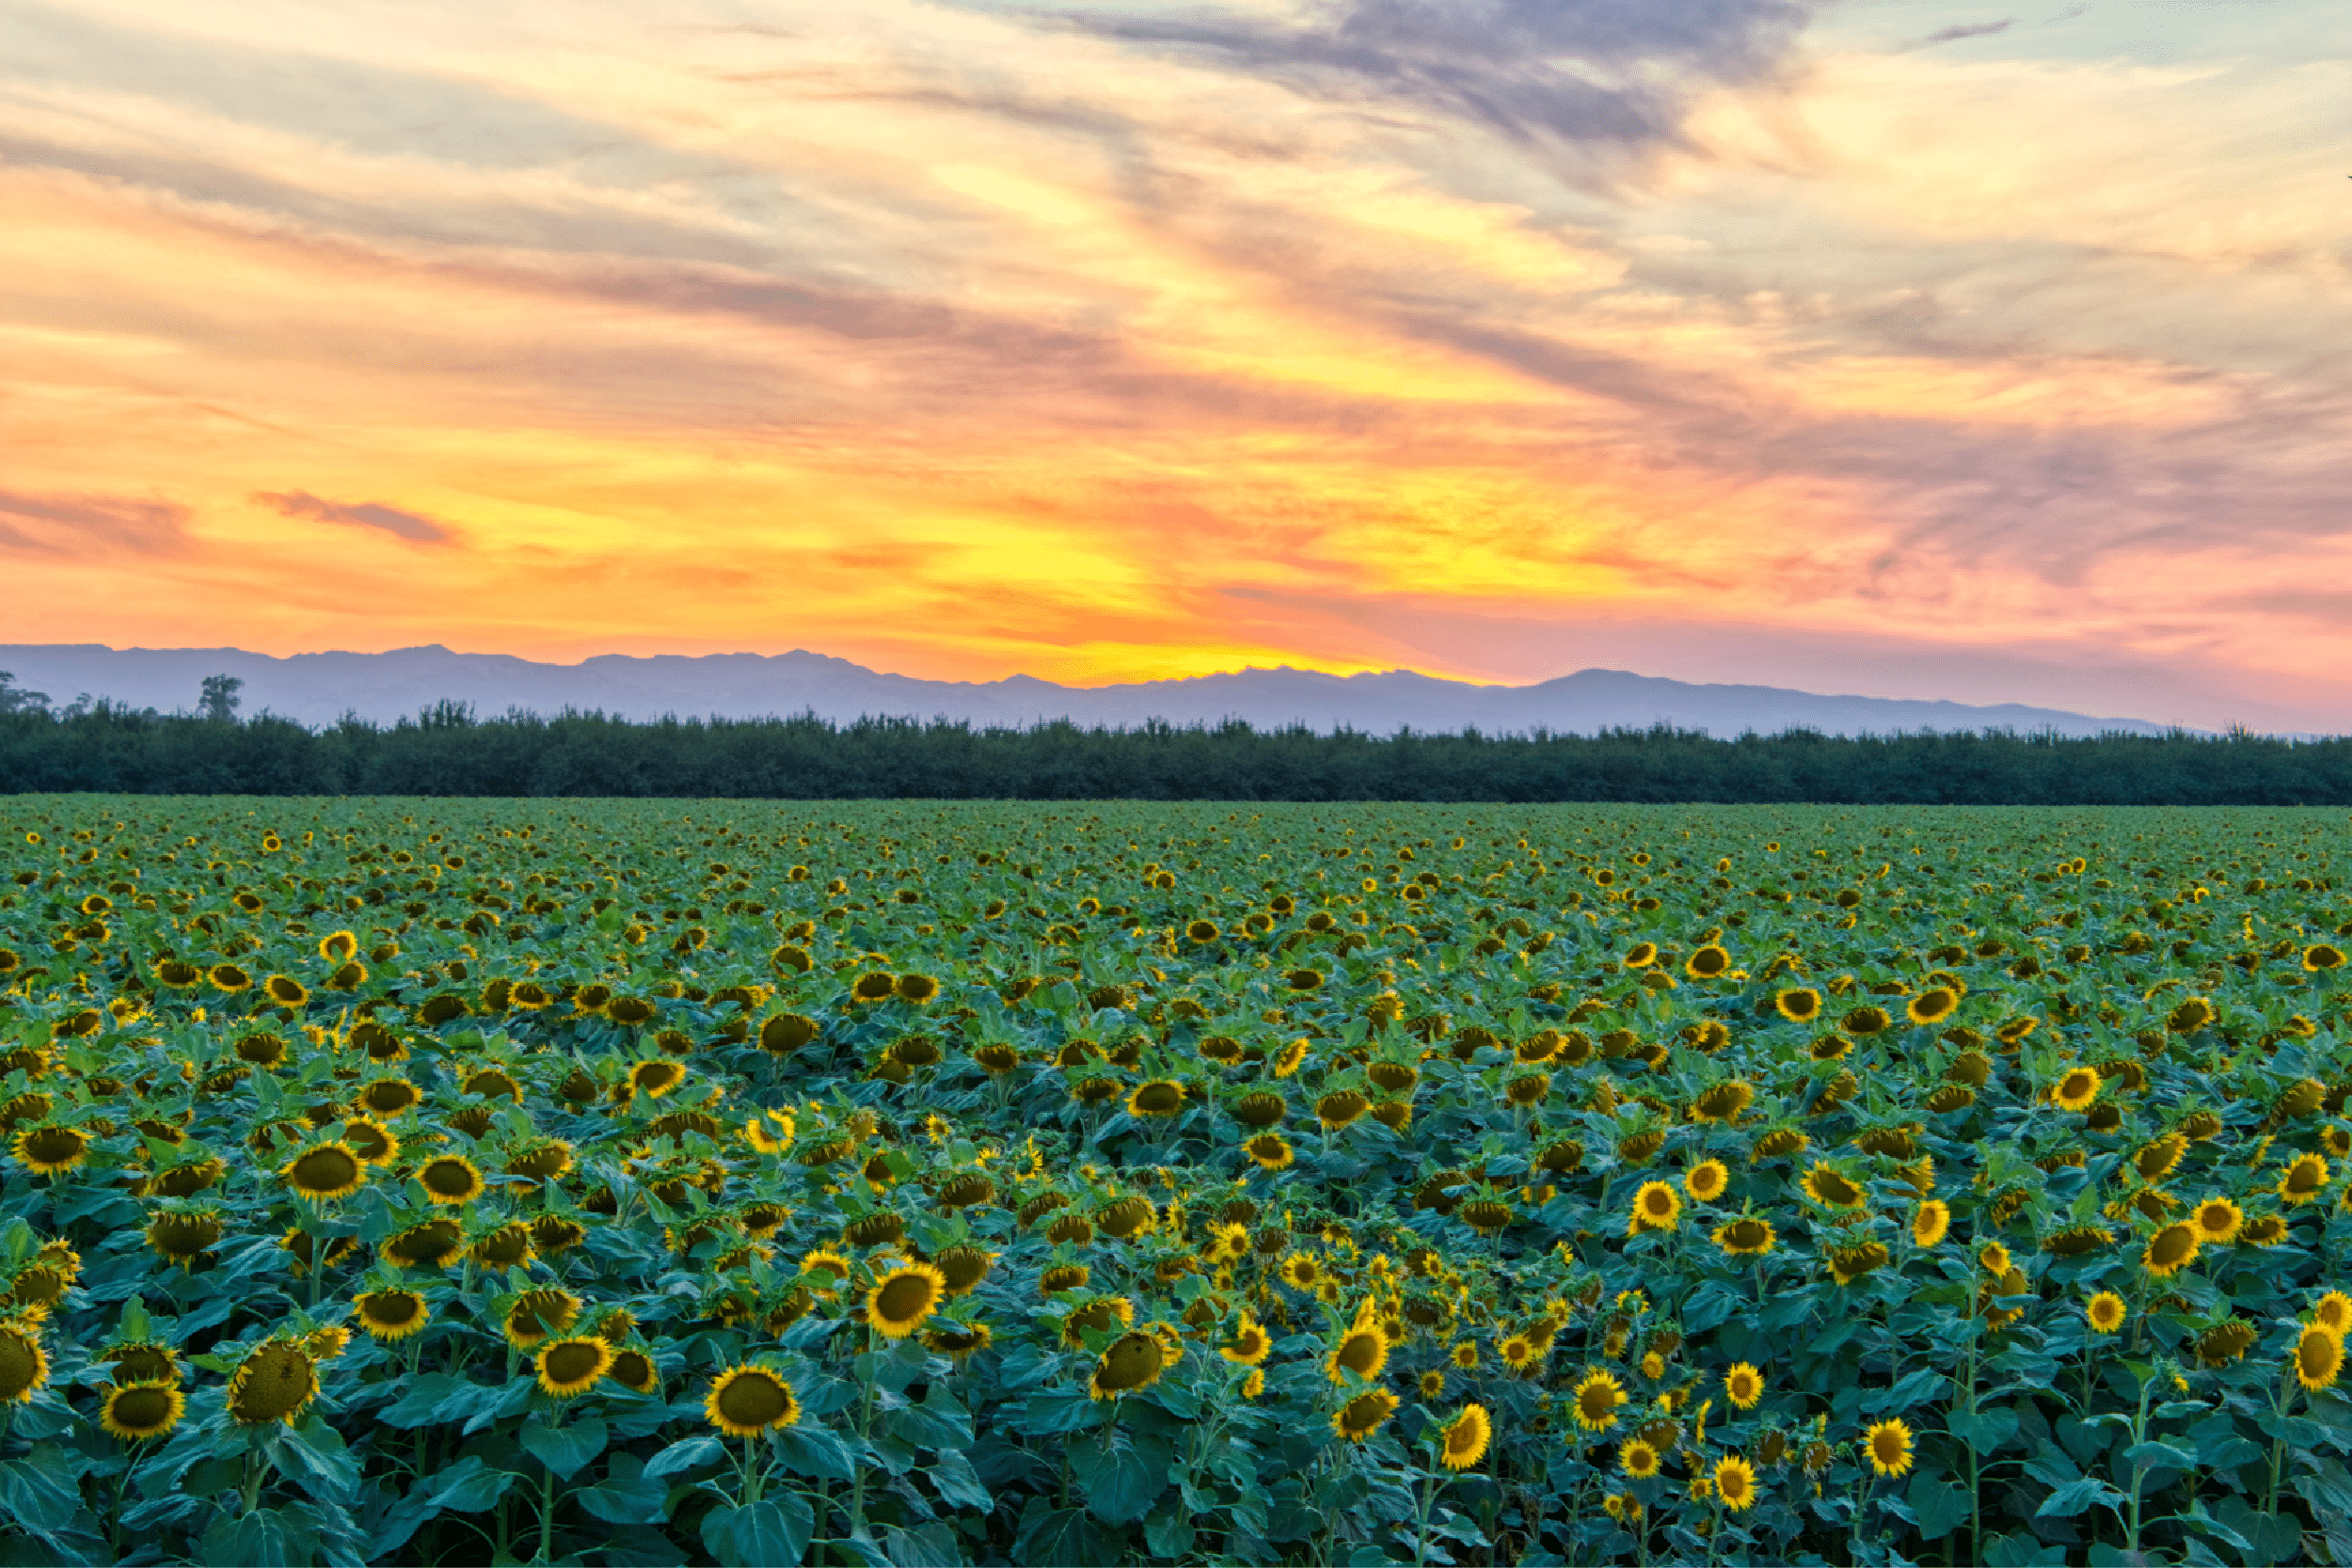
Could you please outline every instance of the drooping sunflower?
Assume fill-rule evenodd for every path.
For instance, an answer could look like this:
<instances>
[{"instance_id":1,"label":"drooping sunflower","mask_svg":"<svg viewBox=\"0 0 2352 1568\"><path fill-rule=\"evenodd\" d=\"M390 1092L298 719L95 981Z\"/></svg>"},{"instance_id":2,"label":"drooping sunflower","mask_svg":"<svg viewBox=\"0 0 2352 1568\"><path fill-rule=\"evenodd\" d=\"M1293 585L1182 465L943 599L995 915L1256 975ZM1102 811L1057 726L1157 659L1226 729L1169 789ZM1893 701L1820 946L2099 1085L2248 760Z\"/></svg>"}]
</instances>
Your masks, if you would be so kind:
<instances>
[{"instance_id":1,"label":"drooping sunflower","mask_svg":"<svg viewBox=\"0 0 2352 1568\"><path fill-rule=\"evenodd\" d=\"M1901 1418L1891 1418L1872 1425L1865 1436L1867 1457L1875 1473L1883 1477L1899 1477L1909 1471L1913 1462L1913 1433Z\"/></svg>"},{"instance_id":2,"label":"drooping sunflower","mask_svg":"<svg viewBox=\"0 0 2352 1568\"><path fill-rule=\"evenodd\" d=\"M1262 1170L1278 1171L1288 1167L1295 1161L1295 1151L1292 1145L1279 1132L1265 1132L1251 1138L1243 1145L1244 1151Z\"/></svg>"},{"instance_id":3,"label":"drooping sunflower","mask_svg":"<svg viewBox=\"0 0 2352 1568\"><path fill-rule=\"evenodd\" d=\"M677 1088L687 1077L687 1069L676 1062L663 1059L639 1061L629 1069L628 1086L632 1095L641 1094L650 1098L662 1098Z\"/></svg>"},{"instance_id":4,"label":"drooping sunflower","mask_svg":"<svg viewBox=\"0 0 2352 1568\"><path fill-rule=\"evenodd\" d=\"M146 1241L162 1258L189 1266L219 1242L226 1229L221 1211L216 1210L166 1212L155 1215L146 1227Z\"/></svg>"},{"instance_id":5,"label":"drooping sunflower","mask_svg":"<svg viewBox=\"0 0 2352 1568\"><path fill-rule=\"evenodd\" d=\"M947 1290L946 1274L931 1264L907 1262L897 1265L866 1292L866 1303L868 1325L886 1338L902 1338L915 1332L936 1307Z\"/></svg>"},{"instance_id":6,"label":"drooping sunflower","mask_svg":"<svg viewBox=\"0 0 2352 1568\"><path fill-rule=\"evenodd\" d=\"M1720 1160L1708 1159L1689 1169L1683 1180L1684 1190L1694 1201L1713 1202L1724 1195L1728 1185L1728 1170Z\"/></svg>"},{"instance_id":7,"label":"drooping sunflower","mask_svg":"<svg viewBox=\"0 0 2352 1568\"><path fill-rule=\"evenodd\" d=\"M175 1381L140 1380L104 1389L101 1417L102 1430L120 1440L135 1443L165 1436L174 1430L184 1413L185 1400Z\"/></svg>"},{"instance_id":8,"label":"drooping sunflower","mask_svg":"<svg viewBox=\"0 0 2352 1568\"><path fill-rule=\"evenodd\" d=\"M1912 1235L1915 1244L1922 1248L1933 1247L1941 1243L1948 1232L1951 1215L1948 1205L1938 1199L1929 1199L1922 1202L1915 1212L1912 1227Z\"/></svg>"},{"instance_id":9,"label":"drooping sunflower","mask_svg":"<svg viewBox=\"0 0 2352 1568\"><path fill-rule=\"evenodd\" d=\"M1915 1026L1930 1026L1941 1022L1956 1010L1961 997L1953 990L1945 987L1932 987L1910 999L1905 1008L1907 1020Z\"/></svg>"},{"instance_id":10,"label":"drooping sunflower","mask_svg":"<svg viewBox=\"0 0 2352 1568\"><path fill-rule=\"evenodd\" d=\"M429 1314L428 1305L421 1294L402 1289L389 1288L367 1291L354 1299L355 1311L362 1327L376 1340L388 1342L403 1339L423 1329Z\"/></svg>"},{"instance_id":11,"label":"drooping sunflower","mask_svg":"<svg viewBox=\"0 0 2352 1568\"><path fill-rule=\"evenodd\" d=\"M1764 1384L1760 1371L1753 1365L1744 1361L1734 1364L1724 1375L1724 1382L1726 1396L1732 1404L1741 1410L1752 1409L1762 1399Z\"/></svg>"},{"instance_id":12,"label":"drooping sunflower","mask_svg":"<svg viewBox=\"0 0 2352 1568\"><path fill-rule=\"evenodd\" d=\"M1439 1430L1439 1462L1447 1468L1458 1471L1475 1467L1484 1457L1490 1444L1492 1433L1491 1416L1484 1406L1473 1402L1464 1406L1454 1418Z\"/></svg>"},{"instance_id":13,"label":"drooping sunflower","mask_svg":"<svg viewBox=\"0 0 2352 1568\"><path fill-rule=\"evenodd\" d=\"M2101 1335L2114 1335L2127 1317L2127 1305L2121 1296L2111 1291L2102 1291L2092 1296L2085 1306L2086 1320L2091 1329Z\"/></svg>"},{"instance_id":14,"label":"drooping sunflower","mask_svg":"<svg viewBox=\"0 0 2352 1568\"><path fill-rule=\"evenodd\" d=\"M1269 1065L1269 1069L1277 1079L1286 1079L1295 1074L1306 1059L1311 1046L1307 1038L1301 1037L1292 1041L1279 1052Z\"/></svg>"},{"instance_id":15,"label":"drooping sunflower","mask_svg":"<svg viewBox=\"0 0 2352 1568\"><path fill-rule=\"evenodd\" d=\"M2308 1391L2318 1391L2333 1386L2342 1371L2344 1356L2343 1338L2323 1326L2314 1325L2305 1328L2299 1335L2292 1354L2292 1368L2300 1386Z\"/></svg>"},{"instance_id":16,"label":"drooping sunflower","mask_svg":"<svg viewBox=\"0 0 2352 1568\"><path fill-rule=\"evenodd\" d=\"M524 1291L514 1299L503 1317L502 1331L509 1344L518 1350L531 1351L548 1339L567 1333L577 1320L582 1307L581 1299L566 1291L549 1286Z\"/></svg>"},{"instance_id":17,"label":"drooping sunflower","mask_svg":"<svg viewBox=\"0 0 2352 1568\"><path fill-rule=\"evenodd\" d=\"M1333 1430L1350 1441L1360 1444L1368 1440L1398 1407L1398 1398L1384 1388L1374 1388L1356 1397L1343 1405L1332 1418Z\"/></svg>"},{"instance_id":18,"label":"drooping sunflower","mask_svg":"<svg viewBox=\"0 0 2352 1568\"><path fill-rule=\"evenodd\" d=\"M610 1378L637 1393L649 1394L658 1391L661 1386L658 1368L650 1355L644 1351L633 1347L624 1347L614 1350L607 1373Z\"/></svg>"},{"instance_id":19,"label":"drooping sunflower","mask_svg":"<svg viewBox=\"0 0 2352 1568\"><path fill-rule=\"evenodd\" d=\"M1867 1196L1866 1190L1828 1164L1816 1161L1804 1180L1803 1188L1807 1196L1825 1207L1842 1211L1853 1211L1862 1207Z\"/></svg>"},{"instance_id":20,"label":"drooping sunflower","mask_svg":"<svg viewBox=\"0 0 2352 1568\"><path fill-rule=\"evenodd\" d=\"M543 1346L536 1359L536 1380L540 1388L555 1398L569 1398L588 1391L612 1368L613 1351L601 1337L588 1336L554 1339Z\"/></svg>"},{"instance_id":21,"label":"drooping sunflower","mask_svg":"<svg viewBox=\"0 0 2352 1568\"><path fill-rule=\"evenodd\" d=\"M419 1169L416 1179L424 1188L430 1202L440 1205L456 1205L468 1203L480 1196L487 1187L481 1170L464 1154L450 1154L436 1157Z\"/></svg>"},{"instance_id":22,"label":"drooping sunflower","mask_svg":"<svg viewBox=\"0 0 2352 1568\"><path fill-rule=\"evenodd\" d=\"M29 1129L17 1132L13 1145L15 1158L37 1175L56 1176L72 1170L83 1163L89 1148L89 1137L78 1128L67 1126L47 1126Z\"/></svg>"},{"instance_id":23,"label":"drooping sunflower","mask_svg":"<svg viewBox=\"0 0 2352 1568\"><path fill-rule=\"evenodd\" d=\"M366 1182L368 1164L348 1143L338 1140L314 1145L280 1166L279 1177L299 1196L318 1201L340 1198L356 1191Z\"/></svg>"},{"instance_id":24,"label":"drooping sunflower","mask_svg":"<svg viewBox=\"0 0 2352 1568\"><path fill-rule=\"evenodd\" d=\"M24 1318L0 1319L0 1402L28 1402L46 1385L51 1368L40 1341L39 1323Z\"/></svg>"},{"instance_id":25,"label":"drooping sunflower","mask_svg":"<svg viewBox=\"0 0 2352 1568\"><path fill-rule=\"evenodd\" d=\"M2160 1278L2169 1277L2192 1262L2198 1256L2201 1244L2196 1227L2187 1222L2176 1222L2158 1230L2146 1245L2142 1254L2142 1266L2152 1275Z\"/></svg>"},{"instance_id":26,"label":"drooping sunflower","mask_svg":"<svg viewBox=\"0 0 2352 1568\"><path fill-rule=\"evenodd\" d=\"M794 1387L788 1381L761 1366L739 1365L721 1372L707 1396L704 1406L708 1422L729 1436L751 1438L767 1430L787 1428L800 1420L801 1409Z\"/></svg>"},{"instance_id":27,"label":"drooping sunflower","mask_svg":"<svg viewBox=\"0 0 2352 1568\"><path fill-rule=\"evenodd\" d=\"M1093 1400L1108 1400L1150 1386L1158 1382L1167 1365L1166 1347L1158 1337L1150 1333L1139 1332L1123 1335L1104 1351L1089 1380L1089 1392Z\"/></svg>"},{"instance_id":28,"label":"drooping sunflower","mask_svg":"<svg viewBox=\"0 0 2352 1568\"><path fill-rule=\"evenodd\" d=\"M2275 1190L2281 1198L2291 1206L2314 1199L2329 1184L2330 1173L2326 1158L2316 1153L2303 1153L2291 1162L2280 1177Z\"/></svg>"},{"instance_id":29,"label":"drooping sunflower","mask_svg":"<svg viewBox=\"0 0 2352 1568\"><path fill-rule=\"evenodd\" d=\"M1733 1256L1768 1254L1775 1245L1775 1232L1770 1222L1749 1214L1714 1228L1712 1239L1722 1251Z\"/></svg>"},{"instance_id":30,"label":"drooping sunflower","mask_svg":"<svg viewBox=\"0 0 2352 1568\"><path fill-rule=\"evenodd\" d=\"M264 1425L277 1420L291 1425L320 1390L314 1358L298 1339L273 1337L250 1351L232 1374L228 1392L229 1410L234 1418L248 1425Z\"/></svg>"},{"instance_id":31,"label":"drooping sunflower","mask_svg":"<svg viewBox=\"0 0 2352 1568\"><path fill-rule=\"evenodd\" d=\"M1579 1426L1587 1432L1602 1432L1615 1426L1618 1420L1617 1409L1628 1402L1628 1394L1616 1378L1605 1370L1592 1370L1578 1386L1574 1394L1574 1414Z\"/></svg>"},{"instance_id":32,"label":"drooping sunflower","mask_svg":"<svg viewBox=\"0 0 2352 1568\"><path fill-rule=\"evenodd\" d=\"M373 1118L359 1117L346 1122L341 1141L352 1149L364 1164L380 1168L388 1167L398 1158L401 1144L390 1130Z\"/></svg>"},{"instance_id":33,"label":"drooping sunflower","mask_svg":"<svg viewBox=\"0 0 2352 1568\"><path fill-rule=\"evenodd\" d=\"M1184 1109L1185 1097L1183 1085L1169 1080L1154 1079L1139 1085L1128 1096L1125 1103L1128 1114L1138 1118L1158 1118L1175 1116Z\"/></svg>"}]
</instances>

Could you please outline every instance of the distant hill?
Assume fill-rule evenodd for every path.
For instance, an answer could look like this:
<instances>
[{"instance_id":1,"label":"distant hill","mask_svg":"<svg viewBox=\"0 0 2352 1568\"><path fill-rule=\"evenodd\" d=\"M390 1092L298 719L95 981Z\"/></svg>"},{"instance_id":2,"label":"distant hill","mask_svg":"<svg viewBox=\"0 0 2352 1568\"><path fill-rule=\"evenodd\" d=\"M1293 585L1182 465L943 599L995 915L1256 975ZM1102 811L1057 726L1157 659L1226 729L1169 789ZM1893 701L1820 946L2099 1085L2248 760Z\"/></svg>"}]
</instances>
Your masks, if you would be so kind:
<instances>
[{"instance_id":1,"label":"distant hill","mask_svg":"<svg viewBox=\"0 0 2352 1568\"><path fill-rule=\"evenodd\" d=\"M195 708L202 677L220 673L243 678L243 714L268 711L317 726L350 713L384 724L446 699L469 704L485 718L516 707L551 715L568 706L641 720L663 716L751 718L813 712L842 722L871 715L969 721L977 725L1023 726L1065 718L1083 725L1135 726L1154 719L1180 725L1240 719L1262 730L1300 722L1324 733L1341 727L1385 736L1397 731L1590 734L1602 729L1663 723L1722 736L1802 727L1840 735L1998 729L2089 736L2109 731L2162 735L2165 725L2016 705L1987 705L1816 694L1764 686L1695 684L1595 668L1521 688L1450 681L1401 671L1342 677L1285 667L1098 688L1069 687L1024 675L986 683L943 682L885 673L820 654L596 657L570 666L427 646L373 654L329 652L278 658L232 649L116 650L97 645L0 645L0 669L63 705L82 694L167 711Z\"/></svg>"}]
</instances>

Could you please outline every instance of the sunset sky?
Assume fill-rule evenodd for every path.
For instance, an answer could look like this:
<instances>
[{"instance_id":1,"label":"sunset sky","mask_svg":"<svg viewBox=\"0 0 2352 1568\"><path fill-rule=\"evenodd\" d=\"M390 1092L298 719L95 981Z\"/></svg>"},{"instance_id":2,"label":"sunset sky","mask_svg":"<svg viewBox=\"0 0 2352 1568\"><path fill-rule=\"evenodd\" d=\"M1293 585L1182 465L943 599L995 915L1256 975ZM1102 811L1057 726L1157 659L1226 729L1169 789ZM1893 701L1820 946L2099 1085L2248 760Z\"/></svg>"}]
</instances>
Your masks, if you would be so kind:
<instances>
[{"instance_id":1,"label":"sunset sky","mask_svg":"<svg viewBox=\"0 0 2352 1568\"><path fill-rule=\"evenodd\" d=\"M2352 55L2342 0L1955 4L1948 0L1185 0L592 4L584 0L0 0L0 641L375 650L422 643L568 660L598 653L815 650L935 679L1031 673L1087 685L1281 663L1526 683L1590 666L1864 694L2021 702L2176 722L2352 731Z\"/></svg>"}]
</instances>

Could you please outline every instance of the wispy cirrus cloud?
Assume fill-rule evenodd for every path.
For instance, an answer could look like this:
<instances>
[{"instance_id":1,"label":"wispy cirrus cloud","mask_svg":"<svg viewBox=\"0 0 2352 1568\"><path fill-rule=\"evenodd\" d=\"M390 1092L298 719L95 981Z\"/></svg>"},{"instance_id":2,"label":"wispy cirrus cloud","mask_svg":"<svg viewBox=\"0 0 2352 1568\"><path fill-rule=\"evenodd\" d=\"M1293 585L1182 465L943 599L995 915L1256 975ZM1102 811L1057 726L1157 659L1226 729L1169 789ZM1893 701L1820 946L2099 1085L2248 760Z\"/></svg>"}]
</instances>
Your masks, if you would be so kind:
<instances>
[{"instance_id":1,"label":"wispy cirrus cloud","mask_svg":"<svg viewBox=\"0 0 2352 1568\"><path fill-rule=\"evenodd\" d=\"M305 492L258 492L250 499L282 515L376 530L417 544L447 544L456 537L455 531L448 525L419 514L371 502L348 504L326 501Z\"/></svg>"}]
</instances>

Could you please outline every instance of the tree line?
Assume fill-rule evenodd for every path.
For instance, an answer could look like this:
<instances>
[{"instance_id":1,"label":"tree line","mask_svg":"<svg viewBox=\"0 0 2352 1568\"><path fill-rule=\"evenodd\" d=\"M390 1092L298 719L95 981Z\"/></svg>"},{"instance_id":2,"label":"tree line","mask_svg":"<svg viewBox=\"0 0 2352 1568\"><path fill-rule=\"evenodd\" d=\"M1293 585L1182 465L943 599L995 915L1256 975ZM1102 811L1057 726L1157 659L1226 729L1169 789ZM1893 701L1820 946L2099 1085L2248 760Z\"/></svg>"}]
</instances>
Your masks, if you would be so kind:
<instances>
[{"instance_id":1,"label":"tree line","mask_svg":"<svg viewBox=\"0 0 2352 1568\"><path fill-rule=\"evenodd\" d=\"M176 715L87 698L58 708L0 678L0 792L503 797L1086 799L1300 800L1753 802L2111 805L2352 805L2352 737L2296 741L2245 734L2068 736L1999 731L1838 737L1800 730L1724 739L1664 726L1581 735L1370 734L1221 725L978 727L961 721L870 718L845 724L816 717L632 721L592 711L478 718L468 705L447 702L387 726L352 718L317 729L265 713L240 721L234 680L209 680L199 710Z\"/></svg>"}]
</instances>

